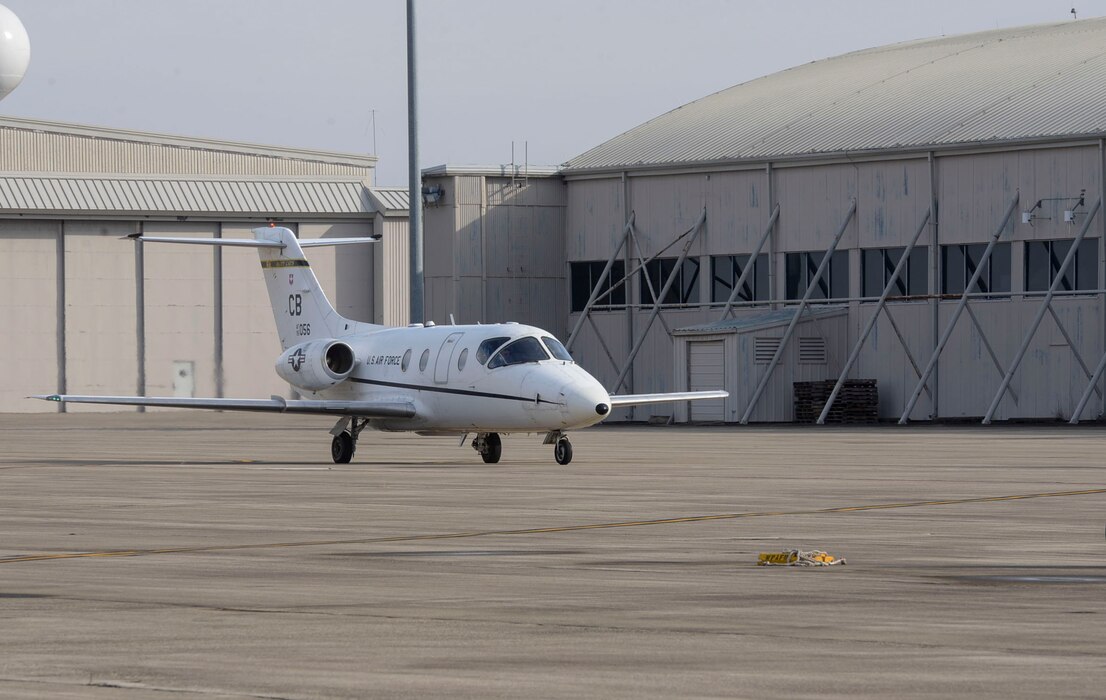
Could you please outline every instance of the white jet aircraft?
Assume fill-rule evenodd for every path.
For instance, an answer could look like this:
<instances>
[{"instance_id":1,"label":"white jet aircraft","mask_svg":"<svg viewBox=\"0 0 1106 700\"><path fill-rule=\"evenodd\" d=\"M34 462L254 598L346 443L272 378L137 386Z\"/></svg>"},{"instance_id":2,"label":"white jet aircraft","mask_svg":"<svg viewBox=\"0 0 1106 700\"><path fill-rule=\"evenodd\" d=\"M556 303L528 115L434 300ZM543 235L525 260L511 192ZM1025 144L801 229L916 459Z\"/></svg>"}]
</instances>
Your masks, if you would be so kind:
<instances>
[{"instance_id":1,"label":"white jet aircraft","mask_svg":"<svg viewBox=\"0 0 1106 700\"><path fill-rule=\"evenodd\" d=\"M336 463L351 462L359 435L365 427L388 431L413 431L420 434L461 436L462 445L468 434L475 434L472 445L486 463L498 463L502 453L501 433L545 433L545 444L553 444L557 464L569 464L573 451L566 432L599 423L616 407L727 397L725 390L610 396L596 379L575 363L563 345L548 331L515 323L436 326L432 323L390 328L340 317L327 299L301 250L308 247L373 242L373 238L298 240L287 227L254 228L254 239L210 239L143 237L142 241L257 248L283 351L275 363L276 373L305 398L294 400L274 396L265 399L142 397L132 396L40 395L33 398L59 402L333 415L340 417L332 430L331 456Z\"/></svg>"}]
</instances>

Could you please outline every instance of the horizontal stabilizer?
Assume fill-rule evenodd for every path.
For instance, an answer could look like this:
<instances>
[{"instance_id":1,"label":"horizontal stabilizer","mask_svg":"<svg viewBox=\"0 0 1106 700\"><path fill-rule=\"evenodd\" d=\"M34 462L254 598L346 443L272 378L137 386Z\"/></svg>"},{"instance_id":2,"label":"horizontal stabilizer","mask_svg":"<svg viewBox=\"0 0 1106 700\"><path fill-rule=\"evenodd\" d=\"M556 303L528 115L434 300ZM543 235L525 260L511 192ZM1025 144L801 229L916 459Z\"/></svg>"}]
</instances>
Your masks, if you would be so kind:
<instances>
[{"instance_id":1,"label":"horizontal stabilizer","mask_svg":"<svg viewBox=\"0 0 1106 700\"><path fill-rule=\"evenodd\" d=\"M255 248L285 248L283 244L275 241L248 239L224 238L159 237L146 236L139 234L133 234L126 237L127 239L138 240L145 242L236 247ZM298 241L300 247L305 248L369 243L379 242L380 236L375 237L307 239Z\"/></svg>"},{"instance_id":2,"label":"horizontal stabilizer","mask_svg":"<svg viewBox=\"0 0 1106 700\"><path fill-rule=\"evenodd\" d=\"M305 248L344 245L370 243L375 243L380 241L381 236L372 236L371 237L339 238L300 239L299 244L301 248Z\"/></svg>"},{"instance_id":3,"label":"horizontal stabilizer","mask_svg":"<svg viewBox=\"0 0 1106 700\"><path fill-rule=\"evenodd\" d=\"M415 415L414 405L406 402L396 402L329 400L286 400L275 396L269 399L187 398L165 397L104 396L54 395L37 395L29 398L66 403L82 403L133 406L147 406L200 409L355 416L367 418L409 418Z\"/></svg>"},{"instance_id":4,"label":"horizontal stabilizer","mask_svg":"<svg viewBox=\"0 0 1106 700\"><path fill-rule=\"evenodd\" d=\"M671 402L725 398L729 396L728 392L723 390L713 390L711 391L698 391L669 393L639 394L615 396L610 396L610 401L612 408L626 406L650 404Z\"/></svg>"},{"instance_id":5,"label":"horizontal stabilizer","mask_svg":"<svg viewBox=\"0 0 1106 700\"><path fill-rule=\"evenodd\" d=\"M147 242L168 243L198 245L206 245L253 248L284 248L283 244L275 241L248 239L220 238L163 237L152 237L139 234L131 234L125 238Z\"/></svg>"}]
</instances>

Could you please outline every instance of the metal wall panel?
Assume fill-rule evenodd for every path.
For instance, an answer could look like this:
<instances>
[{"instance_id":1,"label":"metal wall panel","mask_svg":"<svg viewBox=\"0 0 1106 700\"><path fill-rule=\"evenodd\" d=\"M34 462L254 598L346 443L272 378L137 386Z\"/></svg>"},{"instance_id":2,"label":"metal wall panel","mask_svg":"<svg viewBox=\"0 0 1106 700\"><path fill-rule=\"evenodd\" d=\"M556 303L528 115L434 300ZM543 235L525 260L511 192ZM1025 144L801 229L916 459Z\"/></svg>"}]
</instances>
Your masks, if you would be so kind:
<instances>
[{"instance_id":1,"label":"metal wall panel","mask_svg":"<svg viewBox=\"0 0 1106 700\"><path fill-rule=\"evenodd\" d=\"M707 215L706 226L702 233L702 252L708 255L731 255L751 252L763 233L771 213L772 206L768 200L767 176L764 170L714 173L710 174L705 188ZM766 243L762 251L767 253L769 248Z\"/></svg>"},{"instance_id":2,"label":"metal wall panel","mask_svg":"<svg viewBox=\"0 0 1106 700\"><path fill-rule=\"evenodd\" d=\"M375 266L374 259L380 252L378 243L327 247L309 249L306 255L321 284L326 295L339 314L355 320L372 323L377 322L374 311L374 291L372 275ZM316 224L302 223L299 227L299 236L304 239L325 238L361 237L373 235L372 224Z\"/></svg>"},{"instance_id":3,"label":"metal wall panel","mask_svg":"<svg viewBox=\"0 0 1106 700\"><path fill-rule=\"evenodd\" d=\"M147 396L172 396L177 362L193 362L194 396L216 396L214 318L213 249L199 246L146 243L143 248L145 278L144 287L145 309L145 385ZM216 234L218 225L197 223L151 223L144 225L144 235L213 238ZM117 240L119 256L129 256L133 251L134 243ZM222 257L241 255L253 257L256 265L256 252L252 250L225 250Z\"/></svg>"},{"instance_id":4,"label":"metal wall panel","mask_svg":"<svg viewBox=\"0 0 1106 700\"><path fill-rule=\"evenodd\" d=\"M381 242L376 245L380 249L375 253L373 272L375 322L390 326L406 326L410 318L410 293L409 224L407 219L391 219L378 215L374 221L374 232L382 235Z\"/></svg>"},{"instance_id":5,"label":"metal wall panel","mask_svg":"<svg viewBox=\"0 0 1106 700\"><path fill-rule=\"evenodd\" d=\"M850 378L876 379L879 392L879 414L881 419L897 420L918 380L918 375L912 367L886 314L882 312L879 320L873 329L850 374ZM888 308L894 319L895 324L903 335L919 369L923 369L932 351L933 343L931 324L932 306L927 302L888 303ZM849 340L850 346L856 342L856 326L865 327L875 309L875 303L858 304L850 334ZM928 420L932 413L932 403L927 393L923 393L911 414L911 420ZM995 370L985 366L991 362L984 357L984 364L975 369L976 373L994 377L996 386L999 378ZM965 313L962 323L970 325L970 320Z\"/></svg>"},{"instance_id":6,"label":"metal wall panel","mask_svg":"<svg viewBox=\"0 0 1106 700\"><path fill-rule=\"evenodd\" d=\"M281 352L272 309L256 250L229 250L223 253L223 312L225 396L242 398L257 397L263 398L273 395L290 396L289 386L275 374L274 365ZM251 238L251 228L265 226L264 222L223 225L223 236L227 238Z\"/></svg>"},{"instance_id":7,"label":"metal wall panel","mask_svg":"<svg viewBox=\"0 0 1106 700\"><path fill-rule=\"evenodd\" d=\"M906 246L914 234L924 214L930 208L931 192L928 160L923 159L863 163L856 166L858 185L858 205L856 218L858 226L860 248L876 248ZM917 245L926 246L930 239L924 232Z\"/></svg>"},{"instance_id":8,"label":"metal wall panel","mask_svg":"<svg viewBox=\"0 0 1106 700\"><path fill-rule=\"evenodd\" d=\"M567 195L566 258L571 261L606 260L621 239L625 225L623 201L623 184L619 178L575 181L570 183Z\"/></svg>"},{"instance_id":9,"label":"metal wall panel","mask_svg":"<svg viewBox=\"0 0 1106 700\"><path fill-rule=\"evenodd\" d=\"M0 412L56 412L57 406L45 402L26 400L28 395L52 393L58 389L57 350L56 336L57 332L57 236L60 225L55 222L29 221L0 221L0 281L5 291L0 320L4 328L6 369L4 382L0 383Z\"/></svg>"},{"instance_id":10,"label":"metal wall panel","mask_svg":"<svg viewBox=\"0 0 1106 700\"><path fill-rule=\"evenodd\" d=\"M1020 191L1019 207L1003 235L1003 240L1020 240L1074 238L1078 227L1063 222L1063 210L1074 207L1075 201L1043 201L1031 224L1022 224L1021 213L1032 209L1037 201L1055 198L1078 198L1082 190L1086 190L1088 207L1098 198L1100 177L1099 151L1094 146L1028 150L937 158L942 244L982 242L994 231L1015 191ZM1099 229L1093 226L1088 235L1095 236Z\"/></svg>"},{"instance_id":11,"label":"metal wall panel","mask_svg":"<svg viewBox=\"0 0 1106 700\"><path fill-rule=\"evenodd\" d=\"M67 392L77 394L132 395L136 388L137 367L135 263L133 245L118 239L134 232L134 223L93 222L70 222L65 225L66 287ZM118 406L71 405L67 411L119 411Z\"/></svg>"},{"instance_id":12,"label":"metal wall panel","mask_svg":"<svg viewBox=\"0 0 1106 700\"><path fill-rule=\"evenodd\" d=\"M707 202L708 175L690 175L641 177L631 179L630 204L635 216L635 231L645 256L652 256L667 246L678 236L693 227L698 221ZM703 238L699 236L690 250L691 255L699 256L704 249ZM682 249L683 243L670 249L666 256L676 257ZM708 222L711 217L708 209Z\"/></svg>"},{"instance_id":13,"label":"metal wall panel","mask_svg":"<svg viewBox=\"0 0 1106 700\"><path fill-rule=\"evenodd\" d=\"M852 199L858 195L857 169L850 165L826 165L828 166L774 169L774 193L781 210L778 226L778 252L826 250L844 219ZM839 245L839 249L856 248L858 241L858 227L855 215ZM782 299L782 288L776 291Z\"/></svg>"}]
</instances>

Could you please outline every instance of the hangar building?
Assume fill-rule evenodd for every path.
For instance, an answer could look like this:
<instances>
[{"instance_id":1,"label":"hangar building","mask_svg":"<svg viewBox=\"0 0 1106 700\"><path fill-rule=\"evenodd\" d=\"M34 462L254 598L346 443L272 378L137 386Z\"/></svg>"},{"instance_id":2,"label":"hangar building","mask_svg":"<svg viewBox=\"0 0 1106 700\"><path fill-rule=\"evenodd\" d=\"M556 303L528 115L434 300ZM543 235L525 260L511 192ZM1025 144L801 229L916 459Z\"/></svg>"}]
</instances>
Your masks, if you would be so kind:
<instances>
[{"instance_id":1,"label":"hangar building","mask_svg":"<svg viewBox=\"0 0 1106 700\"><path fill-rule=\"evenodd\" d=\"M569 341L575 358L618 394L726 386L732 397L714 405L640 407L619 417L640 420L667 415L677 420L791 421L794 380L877 379L883 419L1094 419L1104 414L1102 368L1106 361L1106 216L1100 209L1106 186L1106 18L906 42L816 61L721 91L657 117L569 160L556 175L441 168L425 172L424 192L429 189L426 269L440 280L427 297L427 317L442 322L458 308L471 318L540 323ZM513 221L506 244L496 221Z\"/></svg>"},{"instance_id":2,"label":"hangar building","mask_svg":"<svg viewBox=\"0 0 1106 700\"><path fill-rule=\"evenodd\" d=\"M312 265L338 310L354 319L404 325L408 320L407 190L372 186L376 157L242 144L0 117L0 311L5 337L5 381L0 384L0 411L56 411L58 406L23 398L39 393L126 394L262 397L289 392L271 368L281 349L255 252L187 246L159 246L118 240L130 234L248 238L251 228L275 221L296 231L300 237L383 235L381 244L311 250ZM79 406L68 410L119 410L113 407Z\"/></svg>"}]
</instances>

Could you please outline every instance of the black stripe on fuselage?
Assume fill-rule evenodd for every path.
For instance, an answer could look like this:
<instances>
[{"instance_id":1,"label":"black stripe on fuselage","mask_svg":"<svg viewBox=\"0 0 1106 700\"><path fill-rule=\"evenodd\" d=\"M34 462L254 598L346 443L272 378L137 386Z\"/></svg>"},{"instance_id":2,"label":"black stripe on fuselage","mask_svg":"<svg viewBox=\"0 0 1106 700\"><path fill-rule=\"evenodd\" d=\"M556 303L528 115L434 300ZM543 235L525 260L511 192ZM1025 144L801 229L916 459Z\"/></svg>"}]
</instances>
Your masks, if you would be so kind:
<instances>
[{"instance_id":1,"label":"black stripe on fuselage","mask_svg":"<svg viewBox=\"0 0 1106 700\"><path fill-rule=\"evenodd\" d=\"M421 391L425 391L458 395L518 401L532 403L541 403L555 405L561 405L560 403L539 398L535 399L511 395L450 388L392 382L356 377L350 377L350 381L358 383Z\"/></svg>"}]
</instances>

